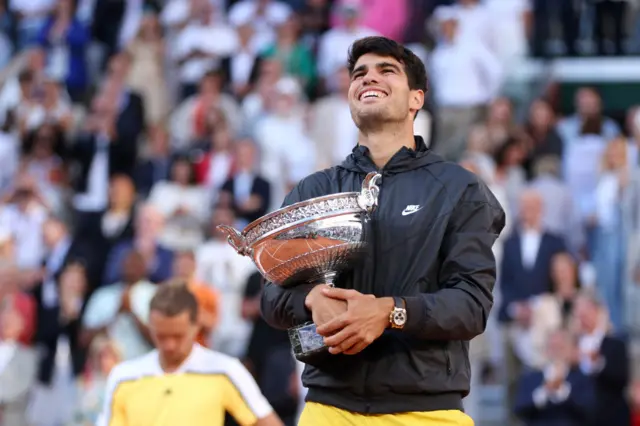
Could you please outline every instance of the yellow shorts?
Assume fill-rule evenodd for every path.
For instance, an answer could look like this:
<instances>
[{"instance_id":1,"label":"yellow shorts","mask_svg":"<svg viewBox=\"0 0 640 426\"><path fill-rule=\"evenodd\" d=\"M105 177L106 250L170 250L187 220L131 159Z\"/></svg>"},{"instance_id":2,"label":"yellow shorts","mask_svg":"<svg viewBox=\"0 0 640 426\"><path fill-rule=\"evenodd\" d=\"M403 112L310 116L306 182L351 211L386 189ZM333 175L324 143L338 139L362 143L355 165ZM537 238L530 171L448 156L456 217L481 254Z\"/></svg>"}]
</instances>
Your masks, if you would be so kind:
<instances>
[{"instance_id":1,"label":"yellow shorts","mask_svg":"<svg viewBox=\"0 0 640 426\"><path fill-rule=\"evenodd\" d=\"M474 426L474 421L466 414L458 410L448 410L425 412L412 412L393 414L371 415L354 413L334 407L308 401L305 405L297 426Z\"/></svg>"}]
</instances>

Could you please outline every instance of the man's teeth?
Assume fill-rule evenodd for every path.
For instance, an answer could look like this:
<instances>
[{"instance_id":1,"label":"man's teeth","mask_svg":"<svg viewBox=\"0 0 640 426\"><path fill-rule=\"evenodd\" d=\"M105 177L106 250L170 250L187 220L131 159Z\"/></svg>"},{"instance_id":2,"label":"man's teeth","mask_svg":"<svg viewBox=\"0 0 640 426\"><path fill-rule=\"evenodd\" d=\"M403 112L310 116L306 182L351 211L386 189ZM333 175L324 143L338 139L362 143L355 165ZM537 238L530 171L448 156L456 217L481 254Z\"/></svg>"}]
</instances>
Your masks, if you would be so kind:
<instances>
[{"instance_id":1,"label":"man's teeth","mask_svg":"<svg viewBox=\"0 0 640 426\"><path fill-rule=\"evenodd\" d=\"M366 91L368 92L364 92L361 96L361 98L368 98L372 97L381 98L386 97L386 94L383 93L378 91Z\"/></svg>"}]
</instances>

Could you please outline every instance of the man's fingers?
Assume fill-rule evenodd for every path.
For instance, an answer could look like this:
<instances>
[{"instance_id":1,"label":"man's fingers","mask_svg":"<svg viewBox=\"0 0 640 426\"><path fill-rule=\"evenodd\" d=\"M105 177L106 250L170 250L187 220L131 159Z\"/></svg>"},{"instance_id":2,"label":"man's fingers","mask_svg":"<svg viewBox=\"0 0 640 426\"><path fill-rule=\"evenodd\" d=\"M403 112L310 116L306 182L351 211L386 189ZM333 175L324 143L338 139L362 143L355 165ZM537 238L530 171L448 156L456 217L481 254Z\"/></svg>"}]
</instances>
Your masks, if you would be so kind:
<instances>
[{"instance_id":1,"label":"man's fingers","mask_svg":"<svg viewBox=\"0 0 640 426\"><path fill-rule=\"evenodd\" d=\"M349 289L344 289L332 287L327 287L322 290L323 294L328 297L333 299L342 300L348 300L352 299L361 294L355 290Z\"/></svg>"},{"instance_id":2,"label":"man's fingers","mask_svg":"<svg viewBox=\"0 0 640 426\"><path fill-rule=\"evenodd\" d=\"M332 347L336 347L340 345L351 337L357 334L357 330L352 327L346 327L335 334L324 338L324 342L326 346ZM348 346L344 348L348 350Z\"/></svg>"},{"instance_id":3,"label":"man's fingers","mask_svg":"<svg viewBox=\"0 0 640 426\"><path fill-rule=\"evenodd\" d=\"M341 315L320 326L316 328L317 333L323 336L330 336L335 333L341 330L349 324L348 316L346 315Z\"/></svg>"},{"instance_id":4,"label":"man's fingers","mask_svg":"<svg viewBox=\"0 0 640 426\"><path fill-rule=\"evenodd\" d=\"M360 341L347 350L343 352L346 355L355 355L359 353L372 343L367 340L360 340Z\"/></svg>"},{"instance_id":5,"label":"man's fingers","mask_svg":"<svg viewBox=\"0 0 640 426\"><path fill-rule=\"evenodd\" d=\"M360 342L360 338L357 332L350 332L349 329L346 329L336 335L329 338L338 337L340 338L335 340L340 343L328 344L326 345L329 346L329 353L334 354L345 353ZM343 337L338 334L345 333Z\"/></svg>"}]
</instances>

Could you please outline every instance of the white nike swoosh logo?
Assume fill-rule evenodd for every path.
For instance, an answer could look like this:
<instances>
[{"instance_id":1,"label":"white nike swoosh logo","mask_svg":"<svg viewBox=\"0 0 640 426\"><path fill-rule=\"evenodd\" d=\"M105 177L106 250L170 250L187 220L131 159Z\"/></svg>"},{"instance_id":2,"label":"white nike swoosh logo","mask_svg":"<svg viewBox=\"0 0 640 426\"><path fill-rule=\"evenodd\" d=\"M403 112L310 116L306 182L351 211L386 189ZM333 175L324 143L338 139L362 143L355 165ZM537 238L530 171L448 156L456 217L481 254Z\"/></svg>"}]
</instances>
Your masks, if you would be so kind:
<instances>
[{"instance_id":1,"label":"white nike swoosh logo","mask_svg":"<svg viewBox=\"0 0 640 426\"><path fill-rule=\"evenodd\" d=\"M406 216L417 212L421 210L422 208L421 206L420 208L413 210L406 210L406 209L402 211L402 216Z\"/></svg>"}]
</instances>

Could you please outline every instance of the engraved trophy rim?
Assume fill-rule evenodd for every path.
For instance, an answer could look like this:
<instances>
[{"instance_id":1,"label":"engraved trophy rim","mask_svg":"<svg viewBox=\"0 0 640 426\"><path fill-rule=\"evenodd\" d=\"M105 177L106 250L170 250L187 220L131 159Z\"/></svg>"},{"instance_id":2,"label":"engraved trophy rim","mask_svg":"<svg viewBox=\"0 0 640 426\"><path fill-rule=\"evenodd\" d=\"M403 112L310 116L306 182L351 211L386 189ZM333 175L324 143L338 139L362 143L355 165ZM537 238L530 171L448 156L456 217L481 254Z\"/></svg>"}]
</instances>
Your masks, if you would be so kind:
<instances>
[{"instance_id":1,"label":"engraved trophy rim","mask_svg":"<svg viewBox=\"0 0 640 426\"><path fill-rule=\"evenodd\" d=\"M348 198L357 198L360 194L360 192L341 192L312 198L289 205L281 208L263 216L246 225L241 234L246 237L251 230L258 227L263 223L270 221L272 219L285 214L295 209L333 199ZM295 225L298 223L303 223L316 219L314 218L329 217L331 213L326 213L317 215L307 216L305 219L284 224L276 229L261 234L251 242L254 243L266 236L280 229L290 227ZM344 209L336 209L335 213L342 213L354 210L361 210L360 208L356 209L342 208Z\"/></svg>"},{"instance_id":2,"label":"engraved trophy rim","mask_svg":"<svg viewBox=\"0 0 640 426\"><path fill-rule=\"evenodd\" d=\"M227 241L239 254L253 256L253 248L259 242L288 230L319 220L341 215L359 213L369 215L377 208L379 188L376 184L382 175L377 172L369 172L362 183L362 187L360 192L355 191L341 192L311 198L282 207L255 220L245 226L243 230L239 231L228 225L218 225L217 229L223 230L228 236ZM317 211L307 212L303 215L286 215L291 212L298 212L309 206L317 206Z\"/></svg>"}]
</instances>

